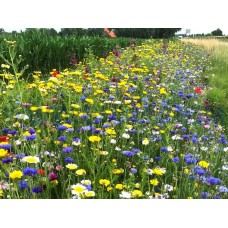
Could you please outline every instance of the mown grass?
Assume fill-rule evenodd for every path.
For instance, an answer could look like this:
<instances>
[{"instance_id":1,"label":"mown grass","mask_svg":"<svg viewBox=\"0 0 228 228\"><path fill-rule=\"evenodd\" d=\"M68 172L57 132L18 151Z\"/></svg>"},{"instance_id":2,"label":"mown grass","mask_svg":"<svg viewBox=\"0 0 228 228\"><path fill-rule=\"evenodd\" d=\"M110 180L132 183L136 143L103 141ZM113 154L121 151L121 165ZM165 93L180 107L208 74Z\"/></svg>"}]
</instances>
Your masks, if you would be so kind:
<instances>
[{"instance_id":1,"label":"mown grass","mask_svg":"<svg viewBox=\"0 0 228 228\"><path fill-rule=\"evenodd\" d=\"M208 52L211 58L211 66L206 72L208 75L208 84L211 88L208 93L208 98L215 116L219 118L222 125L225 125L226 131L228 133L228 43L217 39L185 39L184 42L190 42L197 45L203 46Z\"/></svg>"}]
</instances>

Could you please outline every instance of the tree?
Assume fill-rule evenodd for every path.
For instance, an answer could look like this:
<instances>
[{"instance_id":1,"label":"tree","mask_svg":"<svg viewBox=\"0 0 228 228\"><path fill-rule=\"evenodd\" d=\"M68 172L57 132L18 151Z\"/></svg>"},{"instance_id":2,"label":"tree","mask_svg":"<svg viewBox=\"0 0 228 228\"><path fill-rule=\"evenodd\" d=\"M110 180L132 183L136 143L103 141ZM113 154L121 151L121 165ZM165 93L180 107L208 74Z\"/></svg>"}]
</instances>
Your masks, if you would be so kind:
<instances>
[{"instance_id":1,"label":"tree","mask_svg":"<svg viewBox=\"0 0 228 228\"><path fill-rule=\"evenodd\" d=\"M142 38L166 38L173 37L176 32L182 29L178 28L115 28L114 31L118 37L123 37Z\"/></svg>"},{"instance_id":2,"label":"tree","mask_svg":"<svg viewBox=\"0 0 228 228\"><path fill-rule=\"evenodd\" d=\"M212 35L215 36L222 36L223 34L222 30L218 28L218 29L211 32Z\"/></svg>"}]
</instances>

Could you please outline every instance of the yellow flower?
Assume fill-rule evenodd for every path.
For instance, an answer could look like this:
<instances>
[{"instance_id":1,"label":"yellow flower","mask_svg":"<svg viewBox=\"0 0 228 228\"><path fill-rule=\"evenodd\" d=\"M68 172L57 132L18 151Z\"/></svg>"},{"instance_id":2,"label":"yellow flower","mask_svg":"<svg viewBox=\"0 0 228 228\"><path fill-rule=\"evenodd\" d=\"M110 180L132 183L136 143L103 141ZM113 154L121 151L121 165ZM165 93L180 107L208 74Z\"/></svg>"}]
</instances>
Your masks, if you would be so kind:
<instances>
[{"instance_id":1,"label":"yellow flower","mask_svg":"<svg viewBox=\"0 0 228 228\"><path fill-rule=\"evenodd\" d=\"M184 171L185 174L188 174L189 173L189 169L187 168L185 168Z\"/></svg>"},{"instance_id":2,"label":"yellow flower","mask_svg":"<svg viewBox=\"0 0 228 228\"><path fill-rule=\"evenodd\" d=\"M142 192L139 190L134 190L132 193L132 197L134 198L143 196Z\"/></svg>"},{"instance_id":3,"label":"yellow flower","mask_svg":"<svg viewBox=\"0 0 228 228\"><path fill-rule=\"evenodd\" d=\"M71 170L74 170L78 168L78 166L76 164L70 163L66 165L66 169L67 168Z\"/></svg>"},{"instance_id":4,"label":"yellow flower","mask_svg":"<svg viewBox=\"0 0 228 228\"><path fill-rule=\"evenodd\" d=\"M114 169L113 172L113 174L119 174L124 173L124 170L122 169Z\"/></svg>"},{"instance_id":5,"label":"yellow flower","mask_svg":"<svg viewBox=\"0 0 228 228\"><path fill-rule=\"evenodd\" d=\"M160 94L165 94L166 96L167 92L165 88L161 88L160 90Z\"/></svg>"},{"instance_id":6,"label":"yellow flower","mask_svg":"<svg viewBox=\"0 0 228 228\"><path fill-rule=\"evenodd\" d=\"M159 182L157 179L152 179L151 181L150 179L150 184L154 186L157 186Z\"/></svg>"},{"instance_id":7,"label":"yellow flower","mask_svg":"<svg viewBox=\"0 0 228 228\"><path fill-rule=\"evenodd\" d=\"M106 132L111 135L115 135L116 133L114 129L108 128L107 127Z\"/></svg>"},{"instance_id":8,"label":"yellow flower","mask_svg":"<svg viewBox=\"0 0 228 228\"><path fill-rule=\"evenodd\" d=\"M112 189L113 188L109 186L108 188L107 186L107 191L111 191Z\"/></svg>"},{"instance_id":9,"label":"yellow flower","mask_svg":"<svg viewBox=\"0 0 228 228\"><path fill-rule=\"evenodd\" d=\"M87 174L86 173L86 170L82 169L80 169L76 171L76 174L80 176L83 175Z\"/></svg>"},{"instance_id":10,"label":"yellow flower","mask_svg":"<svg viewBox=\"0 0 228 228\"><path fill-rule=\"evenodd\" d=\"M138 183L136 183L135 186L135 188L140 188L140 184Z\"/></svg>"},{"instance_id":11,"label":"yellow flower","mask_svg":"<svg viewBox=\"0 0 228 228\"><path fill-rule=\"evenodd\" d=\"M106 179L100 179L99 182L101 185L105 185L107 187L109 184L110 186L110 181Z\"/></svg>"},{"instance_id":12,"label":"yellow flower","mask_svg":"<svg viewBox=\"0 0 228 228\"><path fill-rule=\"evenodd\" d=\"M90 136L89 139L90 142L98 142L102 139L98 136Z\"/></svg>"},{"instance_id":13,"label":"yellow flower","mask_svg":"<svg viewBox=\"0 0 228 228\"><path fill-rule=\"evenodd\" d=\"M36 111L40 108L33 106L29 108L31 109L29 110L34 111Z\"/></svg>"},{"instance_id":14,"label":"yellow flower","mask_svg":"<svg viewBox=\"0 0 228 228\"><path fill-rule=\"evenodd\" d=\"M94 103L93 99L87 98L86 97L85 101L90 104L94 104Z\"/></svg>"},{"instance_id":15,"label":"yellow flower","mask_svg":"<svg viewBox=\"0 0 228 228\"><path fill-rule=\"evenodd\" d=\"M157 168L156 168L152 170L152 173L158 175L163 175L164 174L164 170Z\"/></svg>"},{"instance_id":16,"label":"yellow flower","mask_svg":"<svg viewBox=\"0 0 228 228\"><path fill-rule=\"evenodd\" d=\"M40 162L39 157L33 156L26 156L24 157L23 157L21 161L23 162L27 162L32 164L33 163L34 164L39 162L39 160Z\"/></svg>"},{"instance_id":17,"label":"yellow flower","mask_svg":"<svg viewBox=\"0 0 228 228\"><path fill-rule=\"evenodd\" d=\"M51 181L51 184L56 185L58 185L59 181L58 183L58 180L55 180Z\"/></svg>"},{"instance_id":18,"label":"yellow flower","mask_svg":"<svg viewBox=\"0 0 228 228\"><path fill-rule=\"evenodd\" d=\"M209 165L210 164L205 161L201 161L200 160L199 165L204 168L208 168Z\"/></svg>"},{"instance_id":19,"label":"yellow flower","mask_svg":"<svg viewBox=\"0 0 228 228\"><path fill-rule=\"evenodd\" d=\"M23 174L21 171L17 170L14 171L9 174L9 177L12 179L22 179L20 178L24 175Z\"/></svg>"},{"instance_id":20,"label":"yellow flower","mask_svg":"<svg viewBox=\"0 0 228 228\"><path fill-rule=\"evenodd\" d=\"M123 188L123 184L116 184L115 189L122 190Z\"/></svg>"},{"instance_id":21,"label":"yellow flower","mask_svg":"<svg viewBox=\"0 0 228 228\"><path fill-rule=\"evenodd\" d=\"M88 197L94 197L95 196L95 192L93 191L89 191L85 193L85 196Z\"/></svg>"},{"instance_id":22,"label":"yellow flower","mask_svg":"<svg viewBox=\"0 0 228 228\"><path fill-rule=\"evenodd\" d=\"M172 112L171 111L169 115L172 117L174 116L174 113Z\"/></svg>"},{"instance_id":23,"label":"yellow flower","mask_svg":"<svg viewBox=\"0 0 228 228\"><path fill-rule=\"evenodd\" d=\"M3 149L0 149L0 158L3 158L7 155L8 151Z\"/></svg>"},{"instance_id":24,"label":"yellow flower","mask_svg":"<svg viewBox=\"0 0 228 228\"><path fill-rule=\"evenodd\" d=\"M148 138L145 138L142 142L143 145L148 145L149 143L149 142Z\"/></svg>"},{"instance_id":25,"label":"yellow flower","mask_svg":"<svg viewBox=\"0 0 228 228\"><path fill-rule=\"evenodd\" d=\"M77 185L72 185L71 187L72 191L71 189L72 194L80 195L84 193L88 192L87 188L85 188L87 187L81 184L75 184Z\"/></svg>"},{"instance_id":26,"label":"yellow flower","mask_svg":"<svg viewBox=\"0 0 228 228\"><path fill-rule=\"evenodd\" d=\"M4 190L0 189L0 197L4 196L3 195L3 191Z\"/></svg>"}]
</instances>

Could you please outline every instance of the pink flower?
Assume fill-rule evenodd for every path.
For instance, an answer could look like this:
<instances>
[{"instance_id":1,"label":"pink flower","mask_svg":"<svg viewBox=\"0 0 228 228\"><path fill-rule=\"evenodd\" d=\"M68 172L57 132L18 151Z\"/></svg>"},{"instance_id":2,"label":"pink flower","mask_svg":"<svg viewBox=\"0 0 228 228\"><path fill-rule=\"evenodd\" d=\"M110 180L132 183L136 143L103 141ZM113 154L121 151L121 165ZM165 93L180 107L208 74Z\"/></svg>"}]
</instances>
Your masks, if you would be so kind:
<instances>
[{"instance_id":1,"label":"pink flower","mask_svg":"<svg viewBox=\"0 0 228 228\"><path fill-rule=\"evenodd\" d=\"M49 180L52 181L57 180L57 175L53 172L52 171L49 175Z\"/></svg>"},{"instance_id":2,"label":"pink flower","mask_svg":"<svg viewBox=\"0 0 228 228\"><path fill-rule=\"evenodd\" d=\"M211 127L208 125L204 125L204 128L209 129Z\"/></svg>"},{"instance_id":3,"label":"pink flower","mask_svg":"<svg viewBox=\"0 0 228 228\"><path fill-rule=\"evenodd\" d=\"M62 166L61 165L57 165L55 169L58 171L61 171L62 170Z\"/></svg>"}]
</instances>

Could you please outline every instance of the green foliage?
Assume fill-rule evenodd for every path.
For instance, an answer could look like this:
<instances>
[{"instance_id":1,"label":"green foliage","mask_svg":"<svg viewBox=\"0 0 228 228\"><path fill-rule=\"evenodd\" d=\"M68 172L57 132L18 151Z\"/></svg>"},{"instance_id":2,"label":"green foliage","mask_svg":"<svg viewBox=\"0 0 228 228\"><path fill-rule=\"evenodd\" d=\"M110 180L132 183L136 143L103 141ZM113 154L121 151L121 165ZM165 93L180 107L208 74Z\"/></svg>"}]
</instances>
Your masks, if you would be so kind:
<instances>
[{"instance_id":1,"label":"green foliage","mask_svg":"<svg viewBox=\"0 0 228 228\"><path fill-rule=\"evenodd\" d=\"M84 57L88 56L89 53L99 57L101 57L105 54L113 50L117 45L120 47L126 47L130 45L131 39L129 38L120 38L112 39L104 37L95 36L91 37L87 36L83 36L83 29L62 29L60 33L62 34L60 37L54 29L26 29L26 31L21 33L9 34L2 34L0 37L0 53L4 54L5 59L9 57L5 48L3 44L4 39L17 41L16 52L21 55L23 59L26 59L26 63L22 63L30 65L27 71L26 70L27 75L35 71L42 70L42 73L48 74L54 68L61 70L68 68L83 60ZM92 34L96 34L97 30L96 29L88 29L88 33ZM142 42L138 39L135 44L139 44ZM101 29L97 29L100 31L101 33Z\"/></svg>"},{"instance_id":2,"label":"green foliage","mask_svg":"<svg viewBox=\"0 0 228 228\"><path fill-rule=\"evenodd\" d=\"M119 36L123 37L142 38L168 38L173 37L176 32L182 29L178 28L116 28L114 30L118 37Z\"/></svg>"},{"instance_id":3,"label":"green foliage","mask_svg":"<svg viewBox=\"0 0 228 228\"><path fill-rule=\"evenodd\" d=\"M222 36L223 34L222 30L218 28L218 29L215 30L210 33L214 36Z\"/></svg>"}]
</instances>

